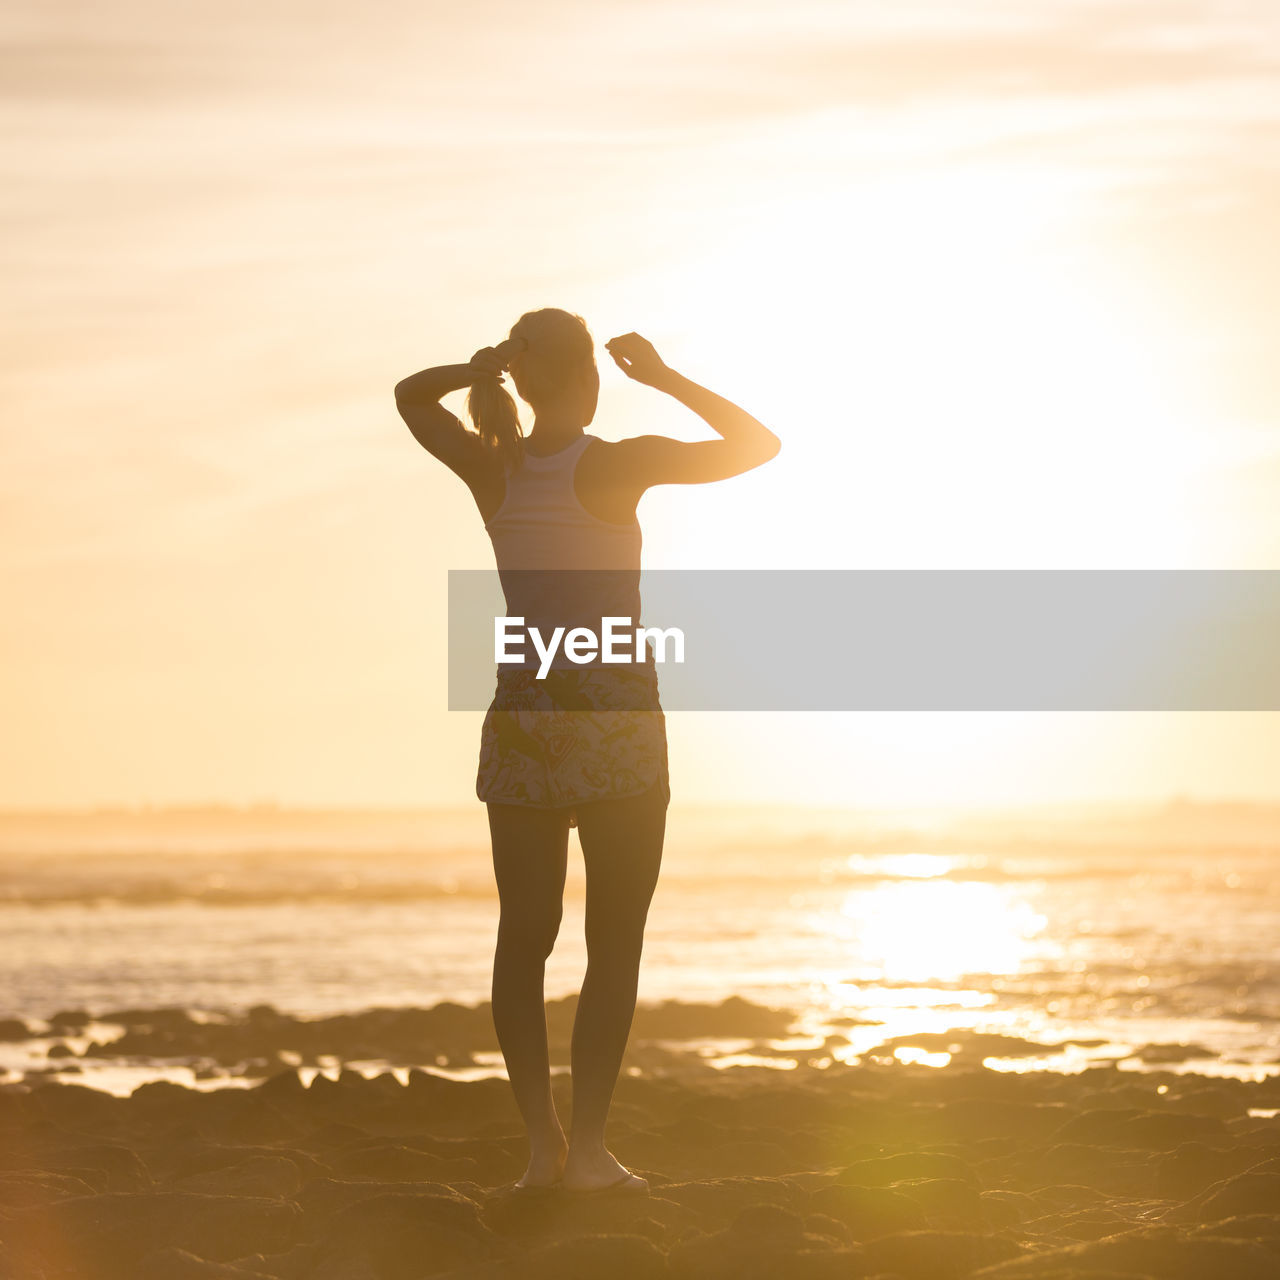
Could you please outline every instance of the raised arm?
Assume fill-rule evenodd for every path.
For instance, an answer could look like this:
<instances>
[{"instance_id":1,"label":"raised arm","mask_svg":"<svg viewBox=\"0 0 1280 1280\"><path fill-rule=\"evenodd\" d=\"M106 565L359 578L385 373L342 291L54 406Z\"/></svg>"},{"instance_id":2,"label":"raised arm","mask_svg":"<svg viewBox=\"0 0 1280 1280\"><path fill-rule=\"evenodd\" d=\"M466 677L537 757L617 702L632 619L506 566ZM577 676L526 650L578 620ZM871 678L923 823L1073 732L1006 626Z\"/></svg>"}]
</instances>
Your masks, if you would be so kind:
<instances>
[{"instance_id":1,"label":"raised arm","mask_svg":"<svg viewBox=\"0 0 1280 1280\"><path fill-rule=\"evenodd\" d=\"M478 371L472 363L433 367L413 374L399 382L394 389L397 409L416 440L429 452L456 473L473 489L487 478L494 465L488 448L476 433L466 428L462 422L439 402L444 395L471 385Z\"/></svg>"},{"instance_id":2,"label":"raised arm","mask_svg":"<svg viewBox=\"0 0 1280 1280\"><path fill-rule=\"evenodd\" d=\"M759 466L776 456L781 446L778 437L744 409L666 366L650 342L633 332L604 344L617 364L630 378L670 394L705 420L722 439L689 443L658 435L641 436L618 442L614 456L628 484L642 488L665 483L704 483L728 478Z\"/></svg>"},{"instance_id":3,"label":"raised arm","mask_svg":"<svg viewBox=\"0 0 1280 1280\"><path fill-rule=\"evenodd\" d=\"M476 352L467 364L440 366L424 370L400 381L395 387L396 407L419 443L463 479L468 486L484 519L488 520L501 505L505 489L505 470L502 449L491 439L465 427L462 422L439 403L441 397L451 391L474 385L479 378L496 378L499 384L512 356L524 345L523 339L505 340L494 347L485 347Z\"/></svg>"}]
</instances>

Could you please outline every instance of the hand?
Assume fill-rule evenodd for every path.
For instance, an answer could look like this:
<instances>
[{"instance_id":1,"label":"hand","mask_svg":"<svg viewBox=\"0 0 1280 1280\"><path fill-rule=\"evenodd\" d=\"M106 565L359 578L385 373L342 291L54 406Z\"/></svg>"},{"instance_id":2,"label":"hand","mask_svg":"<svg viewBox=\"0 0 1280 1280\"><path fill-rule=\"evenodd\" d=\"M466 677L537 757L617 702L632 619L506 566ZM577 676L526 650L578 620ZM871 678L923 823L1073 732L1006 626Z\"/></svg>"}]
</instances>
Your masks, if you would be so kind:
<instances>
[{"instance_id":1,"label":"hand","mask_svg":"<svg viewBox=\"0 0 1280 1280\"><path fill-rule=\"evenodd\" d=\"M617 365L629 378L650 386L658 386L672 371L665 365L650 341L635 333L629 333L610 340L604 344Z\"/></svg>"},{"instance_id":2,"label":"hand","mask_svg":"<svg viewBox=\"0 0 1280 1280\"><path fill-rule=\"evenodd\" d=\"M495 347L484 347L473 355L469 363L471 369L478 375L496 377L499 382L503 382L502 373L507 369L513 356L527 347L527 342L521 338L504 340Z\"/></svg>"}]
</instances>

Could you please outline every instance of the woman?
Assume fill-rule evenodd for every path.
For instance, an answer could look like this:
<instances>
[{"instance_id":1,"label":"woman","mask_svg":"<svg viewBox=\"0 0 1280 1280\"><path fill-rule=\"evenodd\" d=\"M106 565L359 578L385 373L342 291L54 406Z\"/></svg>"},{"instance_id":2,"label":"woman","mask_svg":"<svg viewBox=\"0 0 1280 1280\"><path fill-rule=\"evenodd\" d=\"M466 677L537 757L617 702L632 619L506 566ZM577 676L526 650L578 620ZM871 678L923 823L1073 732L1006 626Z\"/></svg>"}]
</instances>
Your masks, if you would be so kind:
<instances>
[{"instance_id":1,"label":"woman","mask_svg":"<svg viewBox=\"0 0 1280 1280\"><path fill-rule=\"evenodd\" d=\"M607 1115L633 1019L645 922L660 866L669 796L665 728L652 664L556 671L537 682L529 671L504 668L483 727L477 793L487 804L500 909L492 988L493 1019L513 1090L528 1132L532 1154L515 1190L558 1186L571 1192L648 1191L647 1181L623 1167L604 1145ZM641 536L635 510L643 493L654 484L711 482L742 473L776 456L778 437L742 409L669 368L647 340L632 332L604 344L627 377L677 398L706 421L722 438L693 444L649 434L611 443L584 432L596 413L599 383L592 338L582 317L548 307L521 316L505 341L477 352L468 363L426 369L397 384L396 405L417 441L467 483L489 532L513 617L538 601L512 606L512 592L553 580L546 570L603 568L622 596L608 607L637 615ZM586 939L588 961L572 1035L573 1122L570 1140L559 1123L551 1090L543 989L544 966L559 931L570 825L577 825L586 871ZM465 386L474 432L438 402ZM524 437L515 401L502 385L505 370L535 416Z\"/></svg>"}]
</instances>

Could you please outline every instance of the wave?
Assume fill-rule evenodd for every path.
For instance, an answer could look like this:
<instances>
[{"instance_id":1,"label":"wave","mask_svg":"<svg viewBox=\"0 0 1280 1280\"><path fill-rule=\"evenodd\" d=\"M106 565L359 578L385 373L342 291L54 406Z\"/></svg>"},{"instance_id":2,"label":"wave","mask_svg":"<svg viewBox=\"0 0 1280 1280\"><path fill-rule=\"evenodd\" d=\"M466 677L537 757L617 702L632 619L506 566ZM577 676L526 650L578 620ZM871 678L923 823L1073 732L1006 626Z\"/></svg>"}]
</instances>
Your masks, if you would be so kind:
<instances>
[{"instance_id":1,"label":"wave","mask_svg":"<svg viewBox=\"0 0 1280 1280\"><path fill-rule=\"evenodd\" d=\"M241 908L316 904L349 905L373 905L444 900L496 901L496 889L424 883L389 886L372 885L226 889L197 886L142 884L131 886L89 886L20 891L0 889L0 908L51 908L77 906L99 908L192 905L213 908Z\"/></svg>"}]
</instances>

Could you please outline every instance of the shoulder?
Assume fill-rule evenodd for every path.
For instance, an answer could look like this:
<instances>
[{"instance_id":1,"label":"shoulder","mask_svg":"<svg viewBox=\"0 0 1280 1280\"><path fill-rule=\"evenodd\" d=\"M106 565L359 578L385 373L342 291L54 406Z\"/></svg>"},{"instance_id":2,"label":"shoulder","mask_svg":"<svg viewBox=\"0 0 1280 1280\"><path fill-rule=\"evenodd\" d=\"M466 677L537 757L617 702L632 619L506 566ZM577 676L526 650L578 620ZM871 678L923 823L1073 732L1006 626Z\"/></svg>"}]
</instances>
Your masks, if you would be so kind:
<instances>
[{"instance_id":1,"label":"shoulder","mask_svg":"<svg viewBox=\"0 0 1280 1280\"><path fill-rule=\"evenodd\" d=\"M627 456L642 456L657 449L680 443L670 437L654 434L644 434L625 438L612 443L612 447Z\"/></svg>"},{"instance_id":2,"label":"shoulder","mask_svg":"<svg viewBox=\"0 0 1280 1280\"><path fill-rule=\"evenodd\" d=\"M671 449L679 447L680 442L668 437L657 435L639 435L616 441L607 441L597 438L587 453L599 465L617 473L620 479L629 474L638 474L648 463L668 455Z\"/></svg>"},{"instance_id":3,"label":"shoulder","mask_svg":"<svg viewBox=\"0 0 1280 1280\"><path fill-rule=\"evenodd\" d=\"M577 469L579 483L591 488L601 488L641 492L652 484L669 460L669 448L679 448L679 441L656 435L640 435L611 442L593 436L591 445L584 451Z\"/></svg>"}]
</instances>

